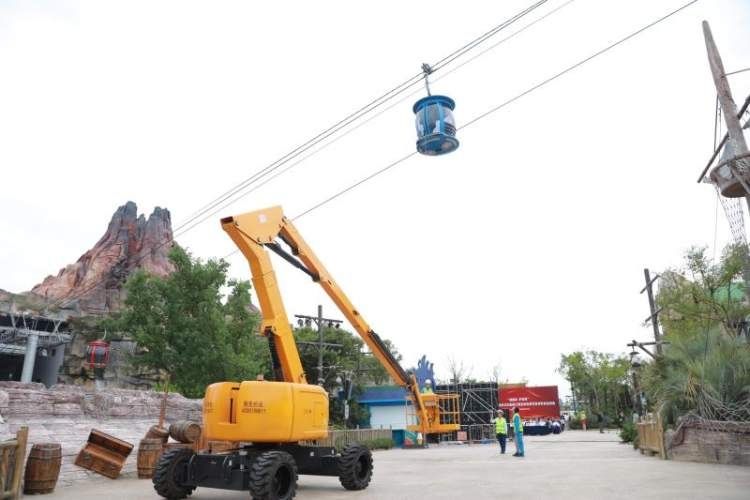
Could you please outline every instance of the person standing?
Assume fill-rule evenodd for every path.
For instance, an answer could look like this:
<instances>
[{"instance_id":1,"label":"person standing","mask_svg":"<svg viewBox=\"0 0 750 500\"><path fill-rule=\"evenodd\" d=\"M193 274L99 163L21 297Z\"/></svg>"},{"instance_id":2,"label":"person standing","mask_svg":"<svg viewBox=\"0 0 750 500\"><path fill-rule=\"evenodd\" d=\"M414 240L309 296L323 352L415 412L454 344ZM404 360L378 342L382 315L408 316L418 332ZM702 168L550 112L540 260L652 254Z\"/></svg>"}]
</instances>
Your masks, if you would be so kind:
<instances>
[{"instance_id":1,"label":"person standing","mask_svg":"<svg viewBox=\"0 0 750 500\"><path fill-rule=\"evenodd\" d=\"M501 454L505 454L506 449L507 429L507 422L505 418L504 413L502 409L498 409L497 413L497 417L493 421L494 425L495 423L496 436L499 443L500 444Z\"/></svg>"},{"instance_id":2,"label":"person standing","mask_svg":"<svg viewBox=\"0 0 750 500\"><path fill-rule=\"evenodd\" d=\"M582 409L579 415L579 417L580 423L581 421L582 430L586 431L587 429L587 418L586 414Z\"/></svg>"},{"instance_id":3,"label":"person standing","mask_svg":"<svg viewBox=\"0 0 750 500\"><path fill-rule=\"evenodd\" d=\"M523 423L521 419L518 406L514 408L513 425L515 439L516 453L512 456L519 457L524 457L525 455L523 439Z\"/></svg>"}]
</instances>

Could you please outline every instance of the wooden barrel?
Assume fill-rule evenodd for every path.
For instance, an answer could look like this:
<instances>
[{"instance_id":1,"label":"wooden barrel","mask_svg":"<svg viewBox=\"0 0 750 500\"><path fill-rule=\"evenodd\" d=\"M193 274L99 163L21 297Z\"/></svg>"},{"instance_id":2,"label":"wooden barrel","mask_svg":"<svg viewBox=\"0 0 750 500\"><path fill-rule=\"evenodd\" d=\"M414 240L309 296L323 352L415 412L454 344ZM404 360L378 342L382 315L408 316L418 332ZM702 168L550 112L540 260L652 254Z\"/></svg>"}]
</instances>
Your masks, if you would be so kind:
<instances>
[{"instance_id":1,"label":"wooden barrel","mask_svg":"<svg viewBox=\"0 0 750 500\"><path fill-rule=\"evenodd\" d=\"M234 450L239 448L239 443L230 441L208 441L208 449L210 453L221 453Z\"/></svg>"},{"instance_id":2,"label":"wooden barrel","mask_svg":"<svg viewBox=\"0 0 750 500\"><path fill-rule=\"evenodd\" d=\"M165 451L177 448L188 449L193 449L195 444L191 443L181 443L169 442L164 445L164 449Z\"/></svg>"},{"instance_id":3,"label":"wooden barrel","mask_svg":"<svg viewBox=\"0 0 750 500\"><path fill-rule=\"evenodd\" d=\"M169 436L169 431L163 427L155 426L151 426L148 431L145 437L147 439L160 439L164 443L168 442Z\"/></svg>"},{"instance_id":4,"label":"wooden barrel","mask_svg":"<svg viewBox=\"0 0 750 500\"><path fill-rule=\"evenodd\" d=\"M197 423L189 421L179 421L170 425L169 430L169 435L175 440L181 443L193 443L199 440L201 433L201 426Z\"/></svg>"},{"instance_id":5,"label":"wooden barrel","mask_svg":"<svg viewBox=\"0 0 750 500\"><path fill-rule=\"evenodd\" d=\"M27 494L44 494L53 492L60 472L62 454L61 453L61 445L57 443L39 443L33 445L29 454L26 465L24 481L24 492Z\"/></svg>"},{"instance_id":6,"label":"wooden barrel","mask_svg":"<svg viewBox=\"0 0 750 500\"><path fill-rule=\"evenodd\" d=\"M153 477L155 467L162 453L164 442L159 438L145 438L140 441L138 450L137 461L137 468L138 478L143 479L149 479Z\"/></svg>"}]
</instances>

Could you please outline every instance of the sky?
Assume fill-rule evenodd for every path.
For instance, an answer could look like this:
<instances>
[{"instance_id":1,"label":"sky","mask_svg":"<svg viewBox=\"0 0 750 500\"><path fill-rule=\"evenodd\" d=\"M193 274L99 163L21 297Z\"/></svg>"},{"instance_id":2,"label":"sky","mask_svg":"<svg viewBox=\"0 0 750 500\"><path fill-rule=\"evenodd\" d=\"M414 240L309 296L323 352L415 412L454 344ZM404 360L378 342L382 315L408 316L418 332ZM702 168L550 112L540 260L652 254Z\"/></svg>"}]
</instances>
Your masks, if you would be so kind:
<instances>
[{"instance_id":1,"label":"sky","mask_svg":"<svg viewBox=\"0 0 750 500\"><path fill-rule=\"evenodd\" d=\"M715 96L700 23L708 19L728 72L750 67L750 0L701 0L663 23L458 132L459 150L442 158L417 155L296 221L296 226L374 330L395 343L409 367L424 353L435 365L438 378L446 377L449 358L470 366L473 378L487 379L498 364L503 378L539 385L564 383L557 370L561 354L585 348L621 354L631 339L649 340L652 331L641 324L649 311L642 289L644 266L656 271L680 266L686 249L699 244L716 253L731 240L713 188L695 181L712 151ZM530 5L532 0L495 2L208 2L0 1L0 179L4 188L0 203L0 289L22 292L76 259L99 239L116 207L132 199L147 216L157 206L169 208L175 227L215 198L360 107L419 72L422 62L433 63ZM551 0L432 78L432 92L452 96L459 126L682 5L684 0ZM412 105L425 91L419 85L405 99L253 191L176 239L202 259L228 256L235 247L219 226L219 218L279 204L292 217L415 149ZM299 271L275 261L288 314L314 314L319 303L327 317L342 317L321 290ZM738 103L750 92L750 71L729 77ZM467 63L468 59L557 7L555 13ZM243 256L229 255L231 277L250 278Z\"/></svg>"}]
</instances>

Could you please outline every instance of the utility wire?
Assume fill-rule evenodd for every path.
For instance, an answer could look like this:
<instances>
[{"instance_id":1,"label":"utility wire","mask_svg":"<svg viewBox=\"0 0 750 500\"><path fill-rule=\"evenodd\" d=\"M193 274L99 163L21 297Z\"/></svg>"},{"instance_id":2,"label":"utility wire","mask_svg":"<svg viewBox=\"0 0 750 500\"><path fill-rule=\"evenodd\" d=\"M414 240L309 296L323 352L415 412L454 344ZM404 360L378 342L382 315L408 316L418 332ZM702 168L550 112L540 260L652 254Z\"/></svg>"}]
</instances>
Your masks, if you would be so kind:
<instances>
[{"instance_id":1,"label":"utility wire","mask_svg":"<svg viewBox=\"0 0 750 500\"><path fill-rule=\"evenodd\" d=\"M687 3L632 33L559 72L500 104L475 117L456 130L465 129L492 114L538 89L544 86L625 42L656 25L666 20L697 2L699 0L692 0ZM355 183L332 195L295 216L292 220L296 220L306 215L375 177L389 170L417 153L413 152L401 158Z\"/></svg>"},{"instance_id":2,"label":"utility wire","mask_svg":"<svg viewBox=\"0 0 750 500\"><path fill-rule=\"evenodd\" d=\"M502 39L461 63L433 79L433 83L446 77L494 49L503 43L513 38L567 6L576 0L569 0L543 15L506 37ZM396 102L379 111L373 116L353 127L344 133L327 143L314 153L328 147L376 118L386 112L400 104L416 94L422 92L420 88L397 100ZM250 190L242 195L242 197L246 196L291 169L309 156L307 156L278 172L260 184L256 185ZM412 153L390 164L362 180L355 185L350 186L347 191L352 189L358 185L406 160L416 153ZM236 249L222 257L223 260L239 252L240 251ZM300 214L294 218L298 218L305 214ZM313 207L307 211L311 211L317 207Z\"/></svg>"},{"instance_id":3,"label":"utility wire","mask_svg":"<svg viewBox=\"0 0 750 500\"><path fill-rule=\"evenodd\" d=\"M201 217L208 211L214 208L254 182L287 163L345 127L399 95L422 80L424 73L419 73L359 109L288 153L279 159L253 174L240 183L194 213L174 230L172 239L166 241L137 258L134 265L140 264L150 253L172 243L177 235L182 235L208 219L217 212ZM467 53L514 22L523 17L549 0L540 0L521 11L442 59L435 63L436 69L441 69L463 55ZM50 305L50 307L64 306L82 296L91 290L102 284L105 280L97 280L74 295L59 299ZM316 151L300 160L301 161L318 152Z\"/></svg>"},{"instance_id":4,"label":"utility wire","mask_svg":"<svg viewBox=\"0 0 750 500\"><path fill-rule=\"evenodd\" d=\"M380 110L372 116L343 132L319 148L288 165L282 170L272 173L275 169L284 165L282 164L266 173L271 176L258 183L248 185L236 193L236 197L230 200L186 227L184 224L175 229L175 237L179 236L216 215L235 203L301 163L310 157L342 139L406 100L423 91L418 89L409 93L388 106ZM568 1L535 20L468 59L433 79L433 82L439 81L454 72L519 34L570 4L575 0Z\"/></svg>"},{"instance_id":5,"label":"utility wire","mask_svg":"<svg viewBox=\"0 0 750 500\"><path fill-rule=\"evenodd\" d=\"M258 179L285 164L347 126L405 91L409 88L421 82L424 73L418 73L379 97L344 118L335 124L267 166L253 174L200 209L177 227L175 231L182 229L213 208L232 197L237 193ZM540 0L501 23L490 30L437 62L432 68L433 72L441 69L473 49L511 24L520 19L549 0Z\"/></svg>"},{"instance_id":6,"label":"utility wire","mask_svg":"<svg viewBox=\"0 0 750 500\"><path fill-rule=\"evenodd\" d=\"M724 76L729 76L740 73L750 71L750 67L746 68L734 71L727 73L724 74Z\"/></svg>"}]
</instances>

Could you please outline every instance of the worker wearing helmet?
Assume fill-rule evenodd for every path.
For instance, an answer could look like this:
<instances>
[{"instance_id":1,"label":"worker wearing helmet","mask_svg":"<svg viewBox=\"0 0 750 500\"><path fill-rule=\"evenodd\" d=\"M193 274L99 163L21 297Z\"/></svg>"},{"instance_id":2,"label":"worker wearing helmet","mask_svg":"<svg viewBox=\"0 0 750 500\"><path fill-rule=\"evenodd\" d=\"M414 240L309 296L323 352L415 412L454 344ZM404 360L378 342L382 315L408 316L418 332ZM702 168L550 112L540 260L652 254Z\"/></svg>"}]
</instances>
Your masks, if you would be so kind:
<instances>
[{"instance_id":1,"label":"worker wearing helmet","mask_svg":"<svg viewBox=\"0 0 750 500\"><path fill-rule=\"evenodd\" d=\"M497 416L493 421L495 425L496 437L500 445L501 450L500 453L505 454L506 447L507 431L507 422L505 418L504 413L502 409L498 409Z\"/></svg>"},{"instance_id":2,"label":"worker wearing helmet","mask_svg":"<svg viewBox=\"0 0 750 500\"><path fill-rule=\"evenodd\" d=\"M421 391L422 394L433 394L432 383L430 379L426 379L422 388Z\"/></svg>"}]
</instances>

